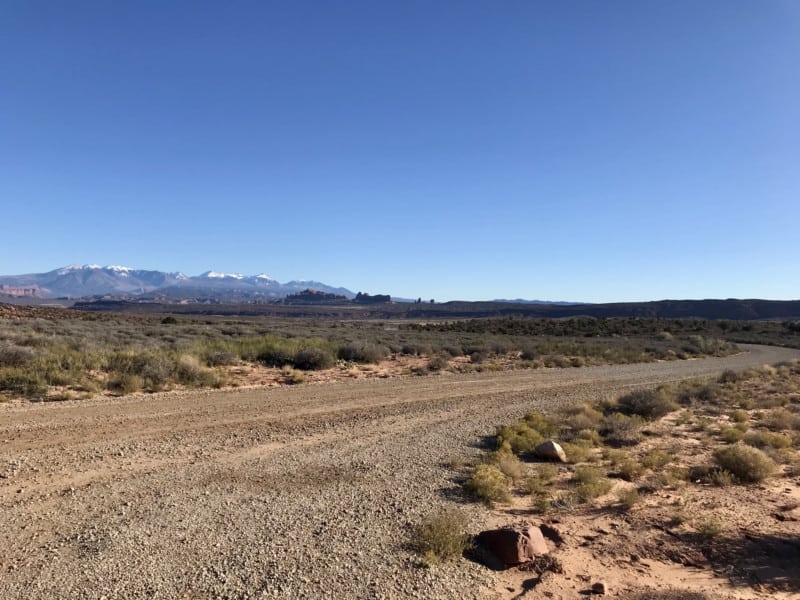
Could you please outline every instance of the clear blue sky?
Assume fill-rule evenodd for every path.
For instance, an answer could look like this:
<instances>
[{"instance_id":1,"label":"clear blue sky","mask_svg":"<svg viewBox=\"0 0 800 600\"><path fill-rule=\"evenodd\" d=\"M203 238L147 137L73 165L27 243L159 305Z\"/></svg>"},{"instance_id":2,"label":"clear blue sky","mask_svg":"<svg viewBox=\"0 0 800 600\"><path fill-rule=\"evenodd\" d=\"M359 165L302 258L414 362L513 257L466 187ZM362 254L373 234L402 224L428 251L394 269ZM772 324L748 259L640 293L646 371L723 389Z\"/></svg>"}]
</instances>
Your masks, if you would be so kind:
<instances>
[{"instance_id":1,"label":"clear blue sky","mask_svg":"<svg viewBox=\"0 0 800 600\"><path fill-rule=\"evenodd\" d=\"M269 274L279 280L312 278L358 291L440 299L536 298L598 301L720 297L800 298L800 3L794 0L644 1L335 1L63 1L5 0L0 5L0 274L42 272L70 263L116 264L197 274L208 269Z\"/></svg>"}]
</instances>

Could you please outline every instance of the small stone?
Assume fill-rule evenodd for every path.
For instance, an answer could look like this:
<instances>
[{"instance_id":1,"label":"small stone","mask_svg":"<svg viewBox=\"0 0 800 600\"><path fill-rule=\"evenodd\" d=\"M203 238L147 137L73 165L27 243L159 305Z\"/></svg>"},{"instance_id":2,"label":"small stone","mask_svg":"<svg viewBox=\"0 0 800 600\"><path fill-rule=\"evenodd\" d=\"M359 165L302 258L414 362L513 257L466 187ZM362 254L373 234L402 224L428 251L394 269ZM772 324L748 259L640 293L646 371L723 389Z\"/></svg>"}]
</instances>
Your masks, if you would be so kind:
<instances>
[{"instance_id":1,"label":"small stone","mask_svg":"<svg viewBox=\"0 0 800 600\"><path fill-rule=\"evenodd\" d=\"M592 593L599 595L605 595L607 592L607 586L605 582L600 581L593 584L592 587Z\"/></svg>"}]
</instances>

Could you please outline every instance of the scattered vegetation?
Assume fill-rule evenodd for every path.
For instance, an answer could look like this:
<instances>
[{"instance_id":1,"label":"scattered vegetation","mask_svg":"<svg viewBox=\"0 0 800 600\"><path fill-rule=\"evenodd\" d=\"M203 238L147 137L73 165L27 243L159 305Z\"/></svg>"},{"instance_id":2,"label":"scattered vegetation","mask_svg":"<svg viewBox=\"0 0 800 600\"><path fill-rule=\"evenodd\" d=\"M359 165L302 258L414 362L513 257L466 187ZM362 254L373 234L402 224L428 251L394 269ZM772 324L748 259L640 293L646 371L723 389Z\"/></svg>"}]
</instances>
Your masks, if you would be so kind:
<instances>
[{"instance_id":1,"label":"scattered vegetation","mask_svg":"<svg viewBox=\"0 0 800 600\"><path fill-rule=\"evenodd\" d=\"M759 449L744 445L737 444L717 449L714 453L714 459L719 466L742 482L747 483L756 483L762 481L775 472L777 466L766 454Z\"/></svg>"},{"instance_id":2,"label":"scattered vegetation","mask_svg":"<svg viewBox=\"0 0 800 600\"><path fill-rule=\"evenodd\" d=\"M324 320L278 319L238 316L116 314L33 308L0 312L0 396L53 400L65 393L90 394L105 390L116 394L157 391L174 387L217 387L229 384L228 373L234 367L259 365L308 371L374 363L397 356L423 357L425 362L409 370L421 375L447 370L480 371L520 368L580 368L587 365L676 359L736 352L736 346L713 336L723 332L709 322L643 319L481 319L424 324ZM586 422L584 429L594 430L593 415L575 415Z\"/></svg>"},{"instance_id":3,"label":"scattered vegetation","mask_svg":"<svg viewBox=\"0 0 800 600\"><path fill-rule=\"evenodd\" d=\"M690 381L680 385L633 391L619 397L573 406L551 415L531 411L516 422L496 427L495 450L487 454L485 461L473 468L464 488L473 497L489 502L509 502L515 497L527 496L534 512L573 511L587 503L610 503L601 498L613 491L617 506L629 510L641 502L644 494L663 488L682 490L688 485L712 485L721 487L759 483L783 470L790 475L800 463L798 425L800 406L800 361L741 372L726 372L715 381ZM569 462L561 466L537 460L532 450L547 439L559 442ZM687 454L673 446L669 433L681 427L684 435L701 441L697 452ZM693 524L705 540L718 535L713 519L699 520ZM775 409L776 398L790 398ZM682 516L670 526L680 525L686 518Z\"/></svg>"},{"instance_id":4,"label":"scattered vegetation","mask_svg":"<svg viewBox=\"0 0 800 600\"><path fill-rule=\"evenodd\" d=\"M510 500L510 490L511 478L504 474L497 466L489 464L479 464L474 469L471 475L464 484L465 489L467 493L478 499L482 500L488 503L497 502L506 502Z\"/></svg>"},{"instance_id":5,"label":"scattered vegetation","mask_svg":"<svg viewBox=\"0 0 800 600\"><path fill-rule=\"evenodd\" d=\"M416 549L422 556L425 565L431 565L460 556L469 548L469 537L467 533L467 517L461 512L452 509L435 513L425 518L416 529L414 543Z\"/></svg>"}]
</instances>

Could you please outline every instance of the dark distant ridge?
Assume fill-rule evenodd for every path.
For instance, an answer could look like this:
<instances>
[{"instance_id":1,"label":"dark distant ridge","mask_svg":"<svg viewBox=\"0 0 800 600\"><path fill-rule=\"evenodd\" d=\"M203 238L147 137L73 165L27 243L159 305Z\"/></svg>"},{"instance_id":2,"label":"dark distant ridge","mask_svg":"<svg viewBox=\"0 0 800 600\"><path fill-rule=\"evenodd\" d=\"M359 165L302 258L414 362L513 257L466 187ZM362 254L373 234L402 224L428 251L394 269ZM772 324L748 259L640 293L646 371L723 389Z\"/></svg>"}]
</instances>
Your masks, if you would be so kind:
<instances>
[{"instance_id":1,"label":"dark distant ridge","mask_svg":"<svg viewBox=\"0 0 800 600\"><path fill-rule=\"evenodd\" d=\"M510 317L567 318L571 317L624 318L636 317L645 318L752 320L800 320L800 300L781 301L752 299L748 300L727 299L723 300L668 300L645 302L571 305L533 304L520 304L500 302L389 303L360 305L352 302L309 306L295 306L277 303L223 304L206 305L198 304L149 303L117 301L78 302L73 307L80 310L155 313L203 314L331 318L335 319L392 318L426 320L441 320L467 318Z\"/></svg>"}]
</instances>

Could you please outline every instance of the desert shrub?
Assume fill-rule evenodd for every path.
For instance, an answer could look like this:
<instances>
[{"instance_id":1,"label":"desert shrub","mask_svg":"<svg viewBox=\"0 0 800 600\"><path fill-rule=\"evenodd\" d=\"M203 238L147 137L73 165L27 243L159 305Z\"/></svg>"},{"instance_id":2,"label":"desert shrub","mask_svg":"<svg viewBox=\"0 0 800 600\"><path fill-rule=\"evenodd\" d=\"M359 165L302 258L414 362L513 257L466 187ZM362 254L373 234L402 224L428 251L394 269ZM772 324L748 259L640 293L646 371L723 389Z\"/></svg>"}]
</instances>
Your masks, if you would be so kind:
<instances>
[{"instance_id":1,"label":"desert shrub","mask_svg":"<svg viewBox=\"0 0 800 600\"><path fill-rule=\"evenodd\" d=\"M0 368L0 392L8 392L15 395L30 397L40 397L47 393L48 385L42 374L30 369L12 368Z\"/></svg>"},{"instance_id":2,"label":"desert shrub","mask_svg":"<svg viewBox=\"0 0 800 600\"><path fill-rule=\"evenodd\" d=\"M172 316L167 316L161 319L161 324L177 324L178 322L176 318Z\"/></svg>"},{"instance_id":3,"label":"desert shrub","mask_svg":"<svg viewBox=\"0 0 800 600\"><path fill-rule=\"evenodd\" d=\"M203 381L205 373L209 370L202 366L198 358L192 355L185 354L178 357L175 368L175 373L179 382L186 385L193 385Z\"/></svg>"},{"instance_id":4,"label":"desert shrub","mask_svg":"<svg viewBox=\"0 0 800 600\"><path fill-rule=\"evenodd\" d=\"M573 365L567 357L559 354L552 354L541 357L545 367L558 368L567 368Z\"/></svg>"},{"instance_id":5,"label":"desert shrub","mask_svg":"<svg viewBox=\"0 0 800 600\"><path fill-rule=\"evenodd\" d=\"M293 350L288 344L284 345L277 345L269 344L258 352L254 359L270 367L282 367L293 363L295 356ZM243 357L246 361L248 358L248 354L244 352Z\"/></svg>"},{"instance_id":6,"label":"desert shrub","mask_svg":"<svg viewBox=\"0 0 800 600\"><path fill-rule=\"evenodd\" d=\"M669 453L660 449L655 449L649 452L648 452L642 456L641 461L642 466L648 469L661 469L671 462L675 458Z\"/></svg>"},{"instance_id":7,"label":"desert shrub","mask_svg":"<svg viewBox=\"0 0 800 600\"><path fill-rule=\"evenodd\" d=\"M777 408L770 411L763 417L762 422L768 428L776 431L791 430L800 430L800 416L784 408Z\"/></svg>"},{"instance_id":8,"label":"desert shrub","mask_svg":"<svg viewBox=\"0 0 800 600\"><path fill-rule=\"evenodd\" d=\"M435 372L445 369L449 366L449 361L445 356L441 355L437 355L430 358L428 362L427 367L428 371Z\"/></svg>"},{"instance_id":9,"label":"desert shrub","mask_svg":"<svg viewBox=\"0 0 800 600\"><path fill-rule=\"evenodd\" d=\"M641 501L641 496L636 488L626 488L617 492L618 500L623 507L629 510Z\"/></svg>"},{"instance_id":10,"label":"desert shrub","mask_svg":"<svg viewBox=\"0 0 800 600\"><path fill-rule=\"evenodd\" d=\"M637 415L633 416L628 416L624 414L615 412L605 417L599 427L599 432L603 437L606 443L614 445L634 445L641 439L640 432L643 423L642 418Z\"/></svg>"},{"instance_id":11,"label":"desert shrub","mask_svg":"<svg viewBox=\"0 0 800 600\"><path fill-rule=\"evenodd\" d=\"M628 415L636 415L648 420L652 420L657 419L679 408L664 388L654 390L650 389L633 391L619 398L618 403L619 410Z\"/></svg>"},{"instance_id":12,"label":"desert shrub","mask_svg":"<svg viewBox=\"0 0 800 600\"><path fill-rule=\"evenodd\" d=\"M745 436L745 432L738 428L734 427L722 427L720 430L720 437L725 443L732 444L736 443L742 440Z\"/></svg>"},{"instance_id":13,"label":"desert shrub","mask_svg":"<svg viewBox=\"0 0 800 600\"><path fill-rule=\"evenodd\" d=\"M220 350L218 351L212 351L207 354L206 359L206 364L211 367L235 365L239 363L239 357L235 352Z\"/></svg>"},{"instance_id":14,"label":"desert shrub","mask_svg":"<svg viewBox=\"0 0 800 600\"><path fill-rule=\"evenodd\" d=\"M509 488L511 481L498 467L488 464L479 464L474 469L469 479L465 482L464 486L467 493L479 499L489 502L506 502L510 500L510 495Z\"/></svg>"},{"instance_id":15,"label":"desert shrub","mask_svg":"<svg viewBox=\"0 0 800 600\"><path fill-rule=\"evenodd\" d=\"M378 344L367 342L356 342L343 345L337 350L338 358L347 361L359 363L378 363L388 355L388 349L384 346Z\"/></svg>"},{"instance_id":16,"label":"desert shrub","mask_svg":"<svg viewBox=\"0 0 800 600\"><path fill-rule=\"evenodd\" d=\"M724 395L723 390L717 385L713 383L701 384L690 385L684 388L681 393L679 399L680 404L687 405L698 403L706 405L723 403Z\"/></svg>"},{"instance_id":17,"label":"desert shrub","mask_svg":"<svg viewBox=\"0 0 800 600\"><path fill-rule=\"evenodd\" d=\"M532 507L535 512L540 514L544 514L550 511L552 507L552 496L547 492L538 493L532 494Z\"/></svg>"},{"instance_id":18,"label":"desert shrub","mask_svg":"<svg viewBox=\"0 0 800 600\"><path fill-rule=\"evenodd\" d=\"M547 493L549 488L548 483L541 478L537 476L533 477L526 478L524 485L524 489L530 494L534 495L536 494Z\"/></svg>"},{"instance_id":19,"label":"desert shrub","mask_svg":"<svg viewBox=\"0 0 800 600\"><path fill-rule=\"evenodd\" d=\"M640 477L644 471L643 465L634 460L629 458L619 463L617 467L617 472L620 478L626 481L634 481Z\"/></svg>"},{"instance_id":20,"label":"desert shrub","mask_svg":"<svg viewBox=\"0 0 800 600\"><path fill-rule=\"evenodd\" d=\"M721 384L731 383L735 383L741 380L741 375L735 371L731 369L725 369L716 381Z\"/></svg>"},{"instance_id":21,"label":"desert shrub","mask_svg":"<svg viewBox=\"0 0 800 600\"><path fill-rule=\"evenodd\" d=\"M559 473L559 469L556 465L548 463L539 463L536 468L536 472L539 478L545 482L549 482L556 478Z\"/></svg>"},{"instance_id":22,"label":"desert shrub","mask_svg":"<svg viewBox=\"0 0 800 600\"><path fill-rule=\"evenodd\" d=\"M703 517L698 519L694 522L694 526L702 537L709 539L719 536L724 530L723 524L719 519L712 517Z\"/></svg>"},{"instance_id":23,"label":"desert shrub","mask_svg":"<svg viewBox=\"0 0 800 600\"><path fill-rule=\"evenodd\" d=\"M563 442L560 444L566 456L570 463L575 464L586 462L592 459L592 443L576 439L575 443Z\"/></svg>"},{"instance_id":24,"label":"desert shrub","mask_svg":"<svg viewBox=\"0 0 800 600\"><path fill-rule=\"evenodd\" d=\"M297 368L304 370L321 370L330 368L334 366L335 360L332 353L322 348L314 347L306 347L298 350L294 355L291 362Z\"/></svg>"},{"instance_id":25,"label":"desert shrub","mask_svg":"<svg viewBox=\"0 0 800 600\"><path fill-rule=\"evenodd\" d=\"M135 393L141 390L144 386L144 382L140 376L131 374L118 374L110 377L106 384L106 387L109 391L124 395Z\"/></svg>"},{"instance_id":26,"label":"desert shrub","mask_svg":"<svg viewBox=\"0 0 800 600\"><path fill-rule=\"evenodd\" d=\"M514 480L518 480L525 476L525 470L524 466L517 456L513 453L509 442L504 442L499 449L489 455L488 462L496 467L505 475Z\"/></svg>"},{"instance_id":27,"label":"desert shrub","mask_svg":"<svg viewBox=\"0 0 800 600\"><path fill-rule=\"evenodd\" d=\"M496 439L499 447L506 441L510 445L513 452L517 454L526 453L530 452L537 446L545 441L545 437L540 433L527 425L526 421L521 421L509 426L502 426L497 429Z\"/></svg>"},{"instance_id":28,"label":"desert shrub","mask_svg":"<svg viewBox=\"0 0 800 600\"><path fill-rule=\"evenodd\" d=\"M731 485L735 483L736 479L734 475L730 472L724 469L715 469L710 475L710 479L713 484L720 487L726 487Z\"/></svg>"},{"instance_id":29,"label":"desert shrub","mask_svg":"<svg viewBox=\"0 0 800 600\"><path fill-rule=\"evenodd\" d=\"M731 420L736 423L746 423L749 421L749 417L746 411L739 409L733 411L730 415Z\"/></svg>"},{"instance_id":30,"label":"desert shrub","mask_svg":"<svg viewBox=\"0 0 800 600\"><path fill-rule=\"evenodd\" d=\"M792 440L791 436L783 434L764 431L756 431L747 433L744 437L745 444L758 448L773 448L777 449L790 447L792 444Z\"/></svg>"},{"instance_id":31,"label":"desert shrub","mask_svg":"<svg viewBox=\"0 0 800 600\"><path fill-rule=\"evenodd\" d=\"M611 488L612 484L601 470L595 467L584 466L580 466L576 468L574 477L577 484L575 491L579 499L584 502L600 496L608 492Z\"/></svg>"},{"instance_id":32,"label":"desert shrub","mask_svg":"<svg viewBox=\"0 0 800 600\"><path fill-rule=\"evenodd\" d=\"M587 443L593 446L601 446L603 442L600 433L593 429L582 429L576 433L573 439L578 443Z\"/></svg>"},{"instance_id":33,"label":"desert shrub","mask_svg":"<svg viewBox=\"0 0 800 600\"><path fill-rule=\"evenodd\" d=\"M303 383L306 381L306 375L301 371L285 365L281 370L281 382L290 385L295 385Z\"/></svg>"},{"instance_id":34,"label":"desert shrub","mask_svg":"<svg viewBox=\"0 0 800 600\"><path fill-rule=\"evenodd\" d=\"M459 556L469 547L469 537L467 533L467 518L462 512L452 509L439 512L428 516L420 523L415 532L414 545L426 562L430 564L448 560Z\"/></svg>"},{"instance_id":35,"label":"desert shrub","mask_svg":"<svg viewBox=\"0 0 800 600\"><path fill-rule=\"evenodd\" d=\"M533 346L526 346L521 349L521 359L526 360L535 360L539 358L539 353L537 349Z\"/></svg>"},{"instance_id":36,"label":"desert shrub","mask_svg":"<svg viewBox=\"0 0 800 600\"><path fill-rule=\"evenodd\" d=\"M0 367L22 367L27 365L36 357L36 351L28 347L24 347L13 345L4 344L0 346Z\"/></svg>"},{"instance_id":37,"label":"desert shrub","mask_svg":"<svg viewBox=\"0 0 800 600\"><path fill-rule=\"evenodd\" d=\"M534 411L526 414L523 419L526 426L536 431L546 438L554 435L558 432L559 427L555 422L542 413Z\"/></svg>"},{"instance_id":38,"label":"desert shrub","mask_svg":"<svg viewBox=\"0 0 800 600\"><path fill-rule=\"evenodd\" d=\"M167 353L162 351L143 351L129 350L117 352L111 355L108 364L108 369L112 374L127 375L135 375L141 378L144 388L154 392L162 389L173 379L175 367L175 359Z\"/></svg>"},{"instance_id":39,"label":"desert shrub","mask_svg":"<svg viewBox=\"0 0 800 600\"><path fill-rule=\"evenodd\" d=\"M576 407L572 407L564 411L565 417L564 422L566 426L576 432L583 430L594 430L602 420L604 414L586 402L585 403Z\"/></svg>"},{"instance_id":40,"label":"desert shrub","mask_svg":"<svg viewBox=\"0 0 800 600\"><path fill-rule=\"evenodd\" d=\"M474 364L479 364L484 363L487 358L487 354L485 352L475 351L469 354L470 362Z\"/></svg>"},{"instance_id":41,"label":"desert shrub","mask_svg":"<svg viewBox=\"0 0 800 600\"><path fill-rule=\"evenodd\" d=\"M776 469L775 463L759 449L740 444L718 448L714 453L715 460L721 469L725 469L732 474L740 481L746 483L754 483L759 482L770 476Z\"/></svg>"}]
</instances>

